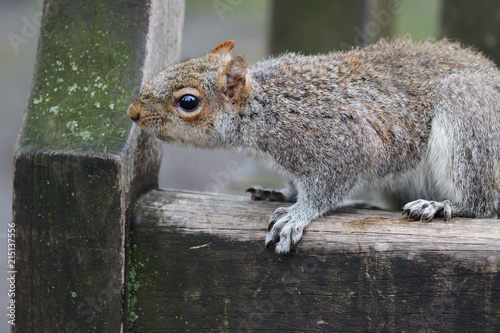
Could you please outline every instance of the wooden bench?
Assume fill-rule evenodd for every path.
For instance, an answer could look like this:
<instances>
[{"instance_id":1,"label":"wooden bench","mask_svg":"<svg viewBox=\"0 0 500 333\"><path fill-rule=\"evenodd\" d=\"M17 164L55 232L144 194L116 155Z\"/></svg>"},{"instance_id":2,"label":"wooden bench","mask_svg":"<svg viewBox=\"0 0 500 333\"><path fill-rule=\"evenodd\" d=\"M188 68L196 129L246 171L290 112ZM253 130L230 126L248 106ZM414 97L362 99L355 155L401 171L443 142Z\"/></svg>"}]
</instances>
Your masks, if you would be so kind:
<instances>
[{"instance_id":1,"label":"wooden bench","mask_svg":"<svg viewBox=\"0 0 500 333\"><path fill-rule=\"evenodd\" d=\"M347 210L314 221L306 230L303 240L292 254L280 257L263 247L268 219L278 203L253 202L245 197L157 189L161 149L156 141L133 125L124 112L145 83L161 69L178 60L184 4L181 0L86 1L46 0L33 89L15 154L14 192L15 264L11 269L15 278L14 332L237 332L384 331L500 332L500 223L495 219L454 219L447 223L437 220L430 223L410 222L398 212Z\"/></svg>"},{"instance_id":2,"label":"wooden bench","mask_svg":"<svg viewBox=\"0 0 500 333\"><path fill-rule=\"evenodd\" d=\"M247 198L232 196L163 190L151 192L139 199L134 210L132 265L136 274L134 280L139 289L134 295L134 311L138 317L134 327L139 327L141 332L154 332L156 327L168 327L171 331L224 332L251 331L292 332L334 331L493 332L500 328L500 284L498 271L500 267L500 223L495 219L455 219L447 223L440 221L428 223L412 222L397 212L369 210L347 210L315 221L307 228L299 247L290 255L279 257L263 247L268 218L280 204L265 202L252 202Z\"/></svg>"}]
</instances>

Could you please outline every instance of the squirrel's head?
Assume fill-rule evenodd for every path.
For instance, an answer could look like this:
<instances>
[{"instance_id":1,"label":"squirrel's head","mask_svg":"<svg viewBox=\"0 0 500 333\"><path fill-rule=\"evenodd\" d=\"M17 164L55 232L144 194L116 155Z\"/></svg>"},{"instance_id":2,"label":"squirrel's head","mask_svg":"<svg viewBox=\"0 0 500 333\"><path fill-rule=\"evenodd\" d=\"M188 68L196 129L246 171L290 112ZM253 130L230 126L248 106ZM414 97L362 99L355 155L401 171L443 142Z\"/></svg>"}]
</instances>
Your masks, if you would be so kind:
<instances>
[{"instance_id":1,"label":"squirrel's head","mask_svg":"<svg viewBox=\"0 0 500 333\"><path fill-rule=\"evenodd\" d=\"M234 41L230 40L220 44L204 57L189 60L173 65L162 72L149 84L145 86L139 97L128 107L128 114L133 121L142 128L154 132L159 139L166 141L174 141L197 146L215 146L221 143L217 139L217 129L221 124L225 114L232 113L238 113L250 91L250 81L247 76L247 65L245 57L241 55L230 57L229 52L234 48Z\"/></svg>"}]
</instances>

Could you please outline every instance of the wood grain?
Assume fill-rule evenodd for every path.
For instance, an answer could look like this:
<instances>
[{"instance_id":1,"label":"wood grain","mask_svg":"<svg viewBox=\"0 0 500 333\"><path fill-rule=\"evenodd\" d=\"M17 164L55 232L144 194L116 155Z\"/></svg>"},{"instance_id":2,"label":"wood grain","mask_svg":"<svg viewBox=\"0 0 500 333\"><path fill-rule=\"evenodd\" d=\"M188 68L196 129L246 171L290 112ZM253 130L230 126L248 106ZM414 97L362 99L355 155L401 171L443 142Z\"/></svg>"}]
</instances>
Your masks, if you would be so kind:
<instances>
[{"instance_id":1,"label":"wood grain","mask_svg":"<svg viewBox=\"0 0 500 333\"><path fill-rule=\"evenodd\" d=\"M187 331L270 331L293 332L326 331L363 331L414 332L418 331L463 332L477 331L494 332L500 330L500 224L495 219L454 219L447 223L437 220L430 223L408 221L401 213L372 210L346 210L314 221L306 230L303 240L292 254L279 257L263 247L268 218L280 203L254 202L245 197L173 191L153 191L140 199L134 210L134 260L137 270L137 316L134 328L139 332L159 332L158 327L168 327L171 332Z\"/></svg>"},{"instance_id":2,"label":"wood grain","mask_svg":"<svg viewBox=\"0 0 500 333\"><path fill-rule=\"evenodd\" d=\"M16 289L15 293L16 319L13 332L118 332L126 330L124 291L126 287L126 242L130 206L140 195L157 186L161 151L155 139L139 130L126 115L127 107L158 68L178 60L184 4L182 0L128 0L93 1L45 0L33 87L14 157L14 188L13 221L15 225L16 265Z\"/></svg>"}]
</instances>

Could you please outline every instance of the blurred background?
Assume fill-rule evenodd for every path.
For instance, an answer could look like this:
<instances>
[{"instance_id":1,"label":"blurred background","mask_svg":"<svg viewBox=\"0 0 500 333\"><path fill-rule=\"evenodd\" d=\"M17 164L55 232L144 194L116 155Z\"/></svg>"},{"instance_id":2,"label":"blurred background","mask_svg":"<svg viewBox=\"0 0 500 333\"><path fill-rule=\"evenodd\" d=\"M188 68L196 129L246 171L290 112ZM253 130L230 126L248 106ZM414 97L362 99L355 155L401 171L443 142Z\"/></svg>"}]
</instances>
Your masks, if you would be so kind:
<instances>
[{"instance_id":1,"label":"blurred background","mask_svg":"<svg viewBox=\"0 0 500 333\"><path fill-rule=\"evenodd\" d=\"M411 34L414 40L445 36L458 39L469 45L473 45L499 63L500 57L500 2L496 0L358 0L354 1L332 0L301 1L279 0L187 0L181 58L195 57L205 53L222 41L233 38L237 43L233 53L244 54L250 65L271 54L276 54L288 51L299 51L306 54L344 49L372 42L383 36ZM0 268L1 276L7 276L7 223L12 220L12 164L14 147L30 92L32 76L35 63L42 4L42 0L0 0L0 148L0 219L3 223L0 229ZM279 177L257 166L253 161L229 151L207 151L166 146L160 174L160 187L229 193L243 195L246 187L258 184L265 187L280 187L284 184ZM1 278L0 283L0 309L7 309L7 279ZM0 332L8 332L6 320L0 319ZM5 318L5 310L1 310L1 318Z\"/></svg>"}]
</instances>

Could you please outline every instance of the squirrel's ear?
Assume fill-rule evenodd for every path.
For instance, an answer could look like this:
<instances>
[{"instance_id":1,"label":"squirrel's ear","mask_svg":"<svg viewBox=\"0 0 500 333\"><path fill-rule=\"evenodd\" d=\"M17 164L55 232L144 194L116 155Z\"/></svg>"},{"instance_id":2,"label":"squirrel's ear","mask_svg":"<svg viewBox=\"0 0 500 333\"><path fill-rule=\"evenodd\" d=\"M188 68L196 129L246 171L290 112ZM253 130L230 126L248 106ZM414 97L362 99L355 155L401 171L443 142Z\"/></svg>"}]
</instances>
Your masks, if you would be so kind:
<instances>
[{"instance_id":1,"label":"squirrel's ear","mask_svg":"<svg viewBox=\"0 0 500 333\"><path fill-rule=\"evenodd\" d=\"M230 52L234 47L235 45L235 41L233 40L228 40L226 41L225 41L216 46L211 52L211 54L226 54Z\"/></svg>"},{"instance_id":2,"label":"squirrel's ear","mask_svg":"<svg viewBox=\"0 0 500 333\"><path fill-rule=\"evenodd\" d=\"M230 101L234 104L238 103L248 96L248 91L249 87L247 84L247 63L245 57L241 55L237 55L230 60L227 64L224 70L218 79L218 85L221 91L227 96Z\"/></svg>"}]
</instances>

